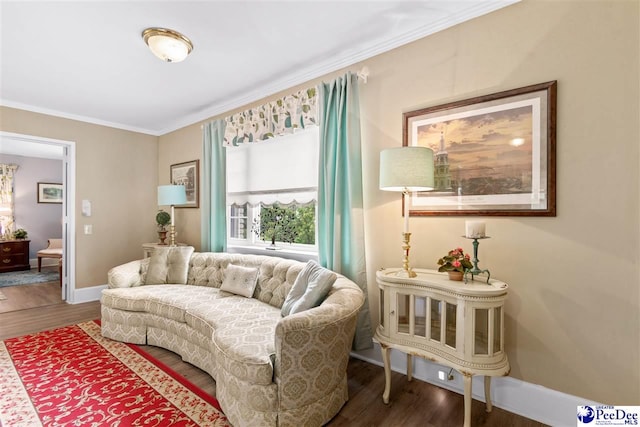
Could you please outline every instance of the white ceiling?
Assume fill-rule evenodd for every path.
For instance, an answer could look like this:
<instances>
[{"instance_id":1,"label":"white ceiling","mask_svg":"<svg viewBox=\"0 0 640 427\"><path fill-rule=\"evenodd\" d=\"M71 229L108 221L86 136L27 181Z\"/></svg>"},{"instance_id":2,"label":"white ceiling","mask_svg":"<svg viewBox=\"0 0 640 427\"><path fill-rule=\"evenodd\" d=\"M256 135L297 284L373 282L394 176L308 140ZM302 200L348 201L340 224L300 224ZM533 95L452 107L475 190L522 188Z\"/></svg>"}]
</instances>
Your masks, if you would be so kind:
<instances>
[{"instance_id":1,"label":"white ceiling","mask_svg":"<svg viewBox=\"0 0 640 427\"><path fill-rule=\"evenodd\" d=\"M333 1L94 1L0 1L0 104L8 106L156 135L161 135L361 61L446 28L519 1L513 0ZM143 29L154 26L170 28L181 32L192 40L195 49L183 63L164 63L152 55L141 38Z\"/></svg>"}]
</instances>

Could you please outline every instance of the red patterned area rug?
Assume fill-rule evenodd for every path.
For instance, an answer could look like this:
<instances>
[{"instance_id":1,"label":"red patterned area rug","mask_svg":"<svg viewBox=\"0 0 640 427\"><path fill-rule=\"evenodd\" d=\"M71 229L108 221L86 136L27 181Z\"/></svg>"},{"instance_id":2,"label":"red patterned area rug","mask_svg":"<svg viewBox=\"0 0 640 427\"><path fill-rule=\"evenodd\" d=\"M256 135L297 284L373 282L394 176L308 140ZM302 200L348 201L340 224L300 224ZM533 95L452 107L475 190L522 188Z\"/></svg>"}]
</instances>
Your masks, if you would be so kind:
<instances>
[{"instance_id":1,"label":"red patterned area rug","mask_svg":"<svg viewBox=\"0 0 640 427\"><path fill-rule=\"evenodd\" d=\"M211 426L230 426L216 399L204 392L136 346L113 341L101 336L99 323L87 322L76 325L7 340L0 342L0 427L25 426Z\"/></svg>"}]
</instances>

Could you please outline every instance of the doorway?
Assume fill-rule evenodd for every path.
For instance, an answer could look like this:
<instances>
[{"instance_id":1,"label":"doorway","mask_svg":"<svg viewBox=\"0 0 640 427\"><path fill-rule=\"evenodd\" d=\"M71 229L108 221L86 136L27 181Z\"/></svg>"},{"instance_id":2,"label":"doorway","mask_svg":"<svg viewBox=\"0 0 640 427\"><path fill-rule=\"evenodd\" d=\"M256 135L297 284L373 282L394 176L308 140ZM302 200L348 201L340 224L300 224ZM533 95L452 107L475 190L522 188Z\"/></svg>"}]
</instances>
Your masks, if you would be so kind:
<instances>
[{"instance_id":1,"label":"doorway","mask_svg":"<svg viewBox=\"0 0 640 427\"><path fill-rule=\"evenodd\" d=\"M74 303L75 281L75 242L73 238L75 234L75 218L74 214L75 198L75 143L71 141L58 140L49 138L0 131L0 154L9 154L27 157L56 158L62 160L61 170L62 192L62 215L61 222L62 230L61 234L63 251L60 276L60 296L62 301Z\"/></svg>"}]
</instances>

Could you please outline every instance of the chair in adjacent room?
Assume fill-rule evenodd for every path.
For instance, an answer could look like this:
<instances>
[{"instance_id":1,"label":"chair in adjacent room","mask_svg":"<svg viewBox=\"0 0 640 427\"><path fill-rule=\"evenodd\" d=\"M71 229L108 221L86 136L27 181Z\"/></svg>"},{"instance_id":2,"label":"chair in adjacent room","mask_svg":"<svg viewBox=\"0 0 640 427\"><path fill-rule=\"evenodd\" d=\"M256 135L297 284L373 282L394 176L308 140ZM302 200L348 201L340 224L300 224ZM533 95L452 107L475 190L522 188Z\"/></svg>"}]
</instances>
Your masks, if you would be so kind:
<instances>
[{"instance_id":1,"label":"chair in adjacent room","mask_svg":"<svg viewBox=\"0 0 640 427\"><path fill-rule=\"evenodd\" d=\"M38 266L38 272L41 272L42 258L52 258L61 259L63 254L62 239L49 239L47 248L44 249L37 252Z\"/></svg>"}]
</instances>

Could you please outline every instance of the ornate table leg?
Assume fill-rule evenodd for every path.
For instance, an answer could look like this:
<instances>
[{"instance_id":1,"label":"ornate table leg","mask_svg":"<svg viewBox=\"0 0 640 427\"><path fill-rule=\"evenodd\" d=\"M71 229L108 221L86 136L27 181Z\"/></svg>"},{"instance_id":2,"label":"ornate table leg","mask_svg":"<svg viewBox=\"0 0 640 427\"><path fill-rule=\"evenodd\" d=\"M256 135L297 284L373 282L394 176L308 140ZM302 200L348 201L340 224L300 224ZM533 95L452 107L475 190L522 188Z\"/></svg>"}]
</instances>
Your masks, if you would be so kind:
<instances>
[{"instance_id":1,"label":"ornate table leg","mask_svg":"<svg viewBox=\"0 0 640 427\"><path fill-rule=\"evenodd\" d=\"M484 379L484 388L486 404L486 412L490 412L492 411L491 390L491 376L485 376Z\"/></svg>"},{"instance_id":2,"label":"ornate table leg","mask_svg":"<svg viewBox=\"0 0 640 427\"><path fill-rule=\"evenodd\" d=\"M383 395L383 402L388 405L389 402L390 391L391 385L391 380L390 357L390 347L387 346L381 343L381 348L382 358L384 363L385 381L385 389Z\"/></svg>"},{"instance_id":3,"label":"ornate table leg","mask_svg":"<svg viewBox=\"0 0 640 427\"><path fill-rule=\"evenodd\" d=\"M463 372L464 386L464 420L463 427L471 427L471 415L472 393L471 395L472 387L472 375Z\"/></svg>"},{"instance_id":4,"label":"ornate table leg","mask_svg":"<svg viewBox=\"0 0 640 427\"><path fill-rule=\"evenodd\" d=\"M412 356L411 354L407 354L407 381L412 381L412 373L413 369L412 362Z\"/></svg>"}]
</instances>

